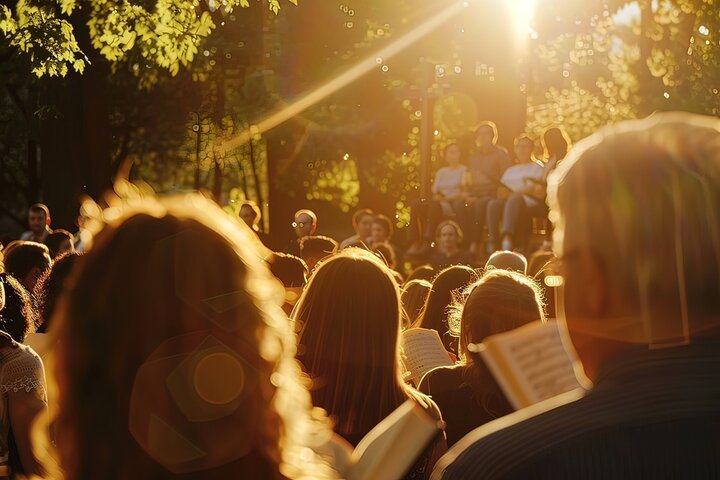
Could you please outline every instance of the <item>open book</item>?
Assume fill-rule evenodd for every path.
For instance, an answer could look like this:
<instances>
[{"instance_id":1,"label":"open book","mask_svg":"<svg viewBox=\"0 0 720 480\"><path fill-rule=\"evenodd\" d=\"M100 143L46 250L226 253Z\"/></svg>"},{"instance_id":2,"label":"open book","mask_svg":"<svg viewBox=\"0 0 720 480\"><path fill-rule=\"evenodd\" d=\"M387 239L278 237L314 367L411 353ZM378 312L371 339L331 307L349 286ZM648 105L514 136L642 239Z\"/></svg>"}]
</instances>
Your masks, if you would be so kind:
<instances>
[{"instance_id":1,"label":"open book","mask_svg":"<svg viewBox=\"0 0 720 480\"><path fill-rule=\"evenodd\" d=\"M343 442L341 452L336 452L335 466L343 477L349 480L395 480L401 478L408 472L441 432L437 422L416 401L407 400L367 434L353 450L350 444Z\"/></svg>"},{"instance_id":2,"label":"open book","mask_svg":"<svg viewBox=\"0 0 720 480\"><path fill-rule=\"evenodd\" d=\"M445 349L437 331L433 329L415 328L403 331L401 341L402 351L401 358L405 371L403 375L405 380L410 380L413 384L417 386L424 375L429 371L436 367L453 365L453 362L448 353Z\"/></svg>"},{"instance_id":3,"label":"open book","mask_svg":"<svg viewBox=\"0 0 720 480\"><path fill-rule=\"evenodd\" d=\"M563 344L558 326L555 321L542 322L537 321L510 331L488 337L480 344L472 345L479 353L508 399L515 409L520 409L554 396L582 387L575 373L574 364L577 360L570 356Z\"/></svg>"}]
</instances>

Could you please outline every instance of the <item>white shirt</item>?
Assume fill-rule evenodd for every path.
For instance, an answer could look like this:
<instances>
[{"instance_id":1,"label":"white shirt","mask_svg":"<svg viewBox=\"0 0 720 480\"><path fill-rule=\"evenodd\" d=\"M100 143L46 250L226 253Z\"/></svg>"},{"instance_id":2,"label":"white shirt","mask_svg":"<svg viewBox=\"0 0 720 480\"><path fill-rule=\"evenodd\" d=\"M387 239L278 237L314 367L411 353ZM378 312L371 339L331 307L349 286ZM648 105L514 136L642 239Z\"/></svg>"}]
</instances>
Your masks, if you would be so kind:
<instances>
[{"instance_id":1,"label":"white shirt","mask_svg":"<svg viewBox=\"0 0 720 480\"><path fill-rule=\"evenodd\" d=\"M441 195L446 197L454 195L461 192L463 177L466 171L466 167L460 164L457 168L443 167L437 171L432 188L432 193Z\"/></svg>"},{"instance_id":2,"label":"white shirt","mask_svg":"<svg viewBox=\"0 0 720 480\"><path fill-rule=\"evenodd\" d=\"M529 185L526 181L527 178L540 181L543 179L544 167L534 162L527 163L517 164L510 167L505 171L501 179L502 183L514 192L524 191ZM528 195L524 195L526 205L530 206L538 204L538 200Z\"/></svg>"}]
</instances>

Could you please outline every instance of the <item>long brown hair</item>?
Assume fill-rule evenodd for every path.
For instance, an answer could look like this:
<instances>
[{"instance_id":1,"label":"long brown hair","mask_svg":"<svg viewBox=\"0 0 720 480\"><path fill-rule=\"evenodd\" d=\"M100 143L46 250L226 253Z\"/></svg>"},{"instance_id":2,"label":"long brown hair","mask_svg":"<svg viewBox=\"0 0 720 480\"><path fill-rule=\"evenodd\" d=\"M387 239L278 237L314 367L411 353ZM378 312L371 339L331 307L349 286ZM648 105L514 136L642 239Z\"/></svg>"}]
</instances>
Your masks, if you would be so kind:
<instances>
[{"instance_id":1,"label":"long brown hair","mask_svg":"<svg viewBox=\"0 0 720 480\"><path fill-rule=\"evenodd\" d=\"M372 253L356 248L349 248L320 263L299 301L293 315L299 335L299 359L313 380L312 397L315 405L324 408L335 421L338 433L354 437L365 434L409 397L418 398L422 397L401 380L398 349L400 326L400 307L398 286L388 268Z\"/></svg>"},{"instance_id":2,"label":"long brown hair","mask_svg":"<svg viewBox=\"0 0 720 480\"><path fill-rule=\"evenodd\" d=\"M227 478L245 473L271 477L302 477L312 468L313 458L306 458L302 468L294 464L304 446L299 445L300 434L323 422L311 421L309 395L299 382L299 367L292 357L296 347L280 307L282 292L261 260L261 248L248 228L199 195L191 195L172 200L145 198L99 212L109 222L95 238L94 248L77 262L66 297L59 304L56 322L59 343L57 372L60 394L57 434L60 460L67 478L144 479L196 476L204 478ZM326 476L319 469L307 476Z\"/></svg>"},{"instance_id":3,"label":"long brown hair","mask_svg":"<svg viewBox=\"0 0 720 480\"><path fill-rule=\"evenodd\" d=\"M539 288L532 279L519 273L499 269L486 272L480 280L468 288L469 294L463 306L455 306L453 315L460 315L460 330L459 351L463 360L468 366L465 377L467 382L477 391L487 384L486 369L480 367L476 362L483 362L476 355L468 350L468 344L480 343L489 336L511 330L536 320L546 321L546 317L543 308L543 303ZM481 391L481 399L484 405L487 400Z\"/></svg>"}]
</instances>

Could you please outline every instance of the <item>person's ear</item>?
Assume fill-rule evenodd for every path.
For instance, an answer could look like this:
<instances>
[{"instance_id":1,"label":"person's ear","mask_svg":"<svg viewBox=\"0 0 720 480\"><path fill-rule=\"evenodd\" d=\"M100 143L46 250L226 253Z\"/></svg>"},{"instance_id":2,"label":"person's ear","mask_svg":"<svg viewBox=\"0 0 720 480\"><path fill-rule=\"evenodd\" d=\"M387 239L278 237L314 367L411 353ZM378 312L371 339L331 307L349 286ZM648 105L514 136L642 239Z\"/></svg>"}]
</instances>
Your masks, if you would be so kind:
<instances>
[{"instance_id":1,"label":"person's ear","mask_svg":"<svg viewBox=\"0 0 720 480\"><path fill-rule=\"evenodd\" d=\"M48 214L46 217L46 226L50 226L51 222L51 218Z\"/></svg>"}]
</instances>

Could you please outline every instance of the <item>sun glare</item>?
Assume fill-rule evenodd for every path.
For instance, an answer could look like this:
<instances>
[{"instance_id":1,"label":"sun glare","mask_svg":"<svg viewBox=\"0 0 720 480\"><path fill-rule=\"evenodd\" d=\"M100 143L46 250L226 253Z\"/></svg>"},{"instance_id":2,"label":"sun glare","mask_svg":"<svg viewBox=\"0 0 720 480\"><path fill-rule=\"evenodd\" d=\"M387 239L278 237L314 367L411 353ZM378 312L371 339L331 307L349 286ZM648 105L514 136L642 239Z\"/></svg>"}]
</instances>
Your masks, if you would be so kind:
<instances>
[{"instance_id":1,"label":"sun glare","mask_svg":"<svg viewBox=\"0 0 720 480\"><path fill-rule=\"evenodd\" d=\"M245 145L253 136L261 134L293 117L369 72L388 59L401 52L411 45L423 38L460 13L468 6L467 2L454 2L408 32L332 79L298 98L251 126L248 130L237 135L218 146L221 151L225 151Z\"/></svg>"},{"instance_id":2,"label":"sun glare","mask_svg":"<svg viewBox=\"0 0 720 480\"><path fill-rule=\"evenodd\" d=\"M537 0L511 0L510 5L513 18L513 22L516 38L523 39L532 34L532 22L534 17Z\"/></svg>"}]
</instances>

